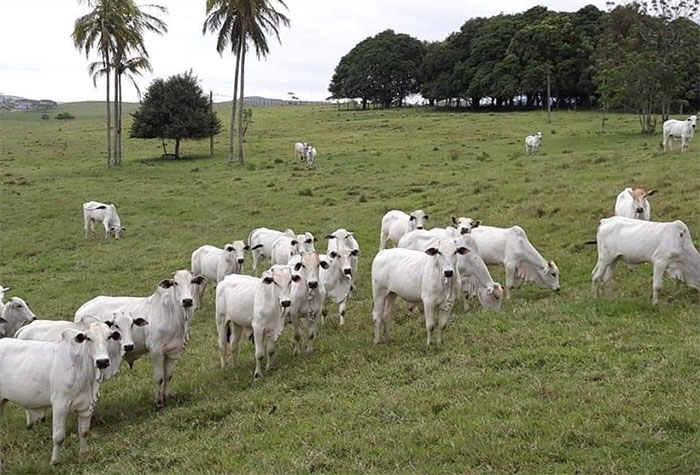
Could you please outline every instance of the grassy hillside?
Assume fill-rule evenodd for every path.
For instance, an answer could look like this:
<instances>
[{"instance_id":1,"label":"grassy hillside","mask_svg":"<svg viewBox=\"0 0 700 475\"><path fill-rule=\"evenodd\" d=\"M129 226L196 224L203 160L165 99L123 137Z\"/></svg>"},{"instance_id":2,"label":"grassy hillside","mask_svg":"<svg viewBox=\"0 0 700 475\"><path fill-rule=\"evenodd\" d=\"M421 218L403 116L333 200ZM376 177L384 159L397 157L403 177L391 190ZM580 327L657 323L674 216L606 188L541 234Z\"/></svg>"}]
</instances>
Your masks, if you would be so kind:
<instances>
[{"instance_id":1,"label":"grassy hillside","mask_svg":"<svg viewBox=\"0 0 700 475\"><path fill-rule=\"evenodd\" d=\"M89 456L80 459L74 424L64 447L62 473L366 471L370 472L700 472L700 338L698 334L698 293L685 286L676 302L668 302L670 282L657 309L651 306L651 267L620 268L616 300L593 300L589 293L596 248L581 244L594 237L598 220L611 214L616 194L627 185L645 185L660 190L650 201L653 220L685 220L697 243L700 236L700 162L697 139L690 154L663 154L660 136L639 136L636 116L612 115L608 134L598 135L599 117L591 113L556 113L550 125L541 113L476 114L406 110L349 112L317 107L256 107L247 143L247 166L225 164L225 133L216 140L216 157L208 157L208 142L184 142L180 161L162 161L159 141L125 140L123 167L107 171L104 162L104 125L99 104L64 105L77 119L67 123L40 120L40 114L0 114L0 282L27 300L40 318L70 319L79 305L96 295L147 295L177 268L189 267L190 252L205 242L221 246L259 226L311 231L320 237L341 226L355 231L362 249L358 291L349 305L345 328L335 318L320 329L315 353L293 358L290 328L282 336L274 370L254 384L252 345L242 345L242 367L221 372L217 348L212 290L197 315L188 348L174 371L174 398L163 412L153 410L150 362L145 358L103 386L92 427ZM442 347L426 348L423 318L408 316L403 305L394 307L394 342L389 345L372 346L370 265L378 244L381 215L392 208L429 211L433 226L445 226L451 214L478 218L494 226L521 225L544 257L555 260L561 271L561 294L525 285L497 312L456 310ZM48 472L51 446L50 422L27 432L22 411L9 403L0 425L0 448L11 473ZM117 242L83 239L81 204L90 199L116 202L129 236ZM310 140L319 151L318 169L310 171L292 158L294 142ZM541 157L524 157L523 136L538 130L545 132ZM493 269L494 278L503 283L502 269Z\"/></svg>"}]
</instances>

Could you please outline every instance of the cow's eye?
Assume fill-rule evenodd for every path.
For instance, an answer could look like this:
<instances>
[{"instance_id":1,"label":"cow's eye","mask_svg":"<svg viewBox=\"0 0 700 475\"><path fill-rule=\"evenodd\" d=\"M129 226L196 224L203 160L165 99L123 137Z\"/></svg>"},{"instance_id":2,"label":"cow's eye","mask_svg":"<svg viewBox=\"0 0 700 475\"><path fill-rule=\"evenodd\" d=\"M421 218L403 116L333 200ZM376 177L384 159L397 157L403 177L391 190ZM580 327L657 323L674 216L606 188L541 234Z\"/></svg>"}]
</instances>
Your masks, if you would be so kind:
<instances>
[{"instance_id":1,"label":"cow's eye","mask_svg":"<svg viewBox=\"0 0 700 475\"><path fill-rule=\"evenodd\" d=\"M556 273L552 273L552 276L555 277L556 277Z\"/></svg>"},{"instance_id":2,"label":"cow's eye","mask_svg":"<svg viewBox=\"0 0 700 475\"><path fill-rule=\"evenodd\" d=\"M176 282L174 282L173 285L177 286L180 285Z\"/></svg>"}]
</instances>

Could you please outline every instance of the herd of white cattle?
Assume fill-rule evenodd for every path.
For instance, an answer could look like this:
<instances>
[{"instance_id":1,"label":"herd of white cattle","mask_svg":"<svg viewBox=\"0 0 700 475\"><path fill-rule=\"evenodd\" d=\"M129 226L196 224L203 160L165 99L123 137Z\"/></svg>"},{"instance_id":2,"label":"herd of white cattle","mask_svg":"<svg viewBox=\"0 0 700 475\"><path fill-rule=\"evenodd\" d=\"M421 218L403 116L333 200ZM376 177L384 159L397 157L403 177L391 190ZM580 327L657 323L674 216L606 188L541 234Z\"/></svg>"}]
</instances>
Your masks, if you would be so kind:
<instances>
[{"instance_id":1,"label":"herd of white cattle","mask_svg":"<svg viewBox=\"0 0 700 475\"><path fill-rule=\"evenodd\" d=\"M315 147L305 142L299 142L295 144L295 158L299 159L306 162L308 168L315 168L316 160L317 156L317 152Z\"/></svg>"},{"instance_id":2,"label":"herd of white cattle","mask_svg":"<svg viewBox=\"0 0 700 475\"><path fill-rule=\"evenodd\" d=\"M318 324L323 324L329 302L338 305L340 326L345 323L346 307L355 287L360 247L353 233L342 227L327 235L326 254L316 252L317 239L312 233L257 228L245 240L236 240L220 248L205 244L191 254L191 268L178 270L170 278L160 281L150 297L98 296L78 307L73 321L38 320L25 301L18 297L3 300L9 287L0 286L0 413L9 400L25 409L28 428L44 418L46 409L52 408L53 428L52 464L58 462L69 412L77 412L80 453L87 451L87 435L101 384L118 373L123 358L130 365L146 354L152 362L155 406L162 409L168 397L175 364L185 350L194 313L202 304L208 282L215 285L215 317L222 368L238 364L238 346L241 338L252 340L255 348L254 380L263 376L262 362L267 358L265 370L270 368L278 339L288 321L294 326L294 354L312 351ZM500 309L505 290L491 276L487 265L504 266L506 299L524 281L559 292L560 273L556 263L541 256L521 227L496 228L467 217L451 217L451 227L425 229L430 216L420 209L409 213L392 209L381 220L379 250L371 265L374 343L391 341L391 310L397 296L406 302L410 311L423 304L428 346L432 344L437 322L437 343L441 343L453 308L459 301L467 311L477 299L484 308ZM628 187L617 196L613 217L601 219L596 238L598 258L591 281L596 296L602 283L610 291L617 262L653 264L653 304L657 304L663 276L676 280L675 298L681 281L700 291L700 255L693 244L688 227L682 221L652 222L648 198L657 191ZM86 239L99 221L104 226L105 238L119 239L125 231L114 204L91 201L82 205ZM681 138L685 150L695 127L694 117L676 124L664 125L664 145L673 138ZM251 253L254 274L263 259L271 264L259 277L242 274L246 251ZM299 142L294 152L312 168L317 154L314 147ZM526 138L527 153L537 153L543 135L539 133ZM396 247L386 248L391 240Z\"/></svg>"}]
</instances>

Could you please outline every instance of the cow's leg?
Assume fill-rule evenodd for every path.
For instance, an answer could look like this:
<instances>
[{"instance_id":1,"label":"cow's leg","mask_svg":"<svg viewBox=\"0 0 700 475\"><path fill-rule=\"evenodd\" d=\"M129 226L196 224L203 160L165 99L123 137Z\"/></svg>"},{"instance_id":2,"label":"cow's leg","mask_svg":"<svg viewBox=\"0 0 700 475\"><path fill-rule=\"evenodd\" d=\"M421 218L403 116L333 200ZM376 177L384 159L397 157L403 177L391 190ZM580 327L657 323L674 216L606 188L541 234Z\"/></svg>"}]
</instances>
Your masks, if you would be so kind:
<instances>
[{"instance_id":1,"label":"cow's leg","mask_svg":"<svg viewBox=\"0 0 700 475\"><path fill-rule=\"evenodd\" d=\"M614 261L608 265L607 268L602 277L602 282L605 289L607 299L608 298L614 298L614 280L617 263L618 262Z\"/></svg>"},{"instance_id":2,"label":"cow's leg","mask_svg":"<svg viewBox=\"0 0 700 475\"><path fill-rule=\"evenodd\" d=\"M265 354L264 339L264 329L259 327L253 327L253 336L255 348L255 353L256 365L254 375L254 379L256 380L262 377L262 362L264 358Z\"/></svg>"},{"instance_id":3,"label":"cow's leg","mask_svg":"<svg viewBox=\"0 0 700 475\"><path fill-rule=\"evenodd\" d=\"M425 323L427 334L427 344L429 347L432 343L432 335L435 325L435 321L434 317L435 311L435 307L432 303L428 303L424 302L424 307Z\"/></svg>"},{"instance_id":4,"label":"cow's leg","mask_svg":"<svg viewBox=\"0 0 700 475\"><path fill-rule=\"evenodd\" d=\"M239 344L243 331L243 327L233 324L233 329L231 337L230 348L230 353L232 356L232 363L234 367L238 367L239 363Z\"/></svg>"},{"instance_id":5,"label":"cow's leg","mask_svg":"<svg viewBox=\"0 0 700 475\"><path fill-rule=\"evenodd\" d=\"M347 301L347 297L340 302L339 309L340 321L340 325L344 325L345 323L345 317Z\"/></svg>"},{"instance_id":6,"label":"cow's leg","mask_svg":"<svg viewBox=\"0 0 700 475\"><path fill-rule=\"evenodd\" d=\"M373 308L372 318L374 326L374 340L373 342L375 345L381 343L381 332L383 323L385 303L386 303L386 291L379 292L375 292L373 298L374 303Z\"/></svg>"},{"instance_id":7,"label":"cow's leg","mask_svg":"<svg viewBox=\"0 0 700 475\"><path fill-rule=\"evenodd\" d=\"M87 440L91 423L92 411L86 411L78 414L78 422L79 444L80 449L79 450L80 455L87 454L88 450Z\"/></svg>"},{"instance_id":8,"label":"cow's leg","mask_svg":"<svg viewBox=\"0 0 700 475\"><path fill-rule=\"evenodd\" d=\"M306 352L310 354L313 350L314 343L316 332L316 315L309 315L309 320L307 330L307 345Z\"/></svg>"},{"instance_id":9,"label":"cow's leg","mask_svg":"<svg viewBox=\"0 0 700 475\"><path fill-rule=\"evenodd\" d=\"M221 368L224 369L226 368L227 360L227 355L229 343L229 331L231 331L231 324L225 320L225 316L219 315L217 318L217 328L218 344L221 354Z\"/></svg>"},{"instance_id":10,"label":"cow's leg","mask_svg":"<svg viewBox=\"0 0 700 475\"><path fill-rule=\"evenodd\" d=\"M164 371L164 355L159 351L151 351L150 356L153 368L154 398L156 409L162 409L164 406L164 398L163 391L165 374Z\"/></svg>"},{"instance_id":11,"label":"cow's leg","mask_svg":"<svg viewBox=\"0 0 700 475\"><path fill-rule=\"evenodd\" d=\"M382 229L380 233L380 244L379 249L380 251L386 248L386 246L388 239L388 231L383 228Z\"/></svg>"},{"instance_id":12,"label":"cow's leg","mask_svg":"<svg viewBox=\"0 0 700 475\"><path fill-rule=\"evenodd\" d=\"M172 380L173 373L175 365L177 360L173 358L166 355L164 361L164 381L163 396L164 402L169 398L170 394L170 384Z\"/></svg>"},{"instance_id":13,"label":"cow's leg","mask_svg":"<svg viewBox=\"0 0 700 475\"><path fill-rule=\"evenodd\" d=\"M661 262L657 261L653 263L654 268L653 271L652 302L653 306L658 304L658 295L659 291L662 287L663 283L663 277L665 269L665 264Z\"/></svg>"},{"instance_id":14,"label":"cow's leg","mask_svg":"<svg viewBox=\"0 0 700 475\"><path fill-rule=\"evenodd\" d=\"M293 353L296 357L300 352L300 344L302 337L302 329L300 320L298 315L292 316L292 321L294 328L294 349Z\"/></svg>"},{"instance_id":15,"label":"cow's leg","mask_svg":"<svg viewBox=\"0 0 700 475\"><path fill-rule=\"evenodd\" d=\"M85 239L88 239L89 219L84 212L84 214L84 227Z\"/></svg>"},{"instance_id":16,"label":"cow's leg","mask_svg":"<svg viewBox=\"0 0 700 475\"><path fill-rule=\"evenodd\" d=\"M674 289L669 299L671 300L675 300L680 292L680 287L681 281L677 279L675 279L674 285Z\"/></svg>"},{"instance_id":17,"label":"cow's leg","mask_svg":"<svg viewBox=\"0 0 700 475\"><path fill-rule=\"evenodd\" d=\"M511 294L511 290L515 288L517 284L516 279L516 267L514 263L508 263L505 265L506 289L506 298L510 300Z\"/></svg>"},{"instance_id":18,"label":"cow's leg","mask_svg":"<svg viewBox=\"0 0 700 475\"><path fill-rule=\"evenodd\" d=\"M606 272L608 267L610 263L599 255L597 263L592 272L592 293L593 297L598 297L599 295L601 281Z\"/></svg>"},{"instance_id":19,"label":"cow's leg","mask_svg":"<svg viewBox=\"0 0 700 475\"><path fill-rule=\"evenodd\" d=\"M27 429L31 429L35 423L45 417L45 409L26 409L26 425Z\"/></svg>"},{"instance_id":20,"label":"cow's leg","mask_svg":"<svg viewBox=\"0 0 700 475\"><path fill-rule=\"evenodd\" d=\"M450 316L450 312L439 307L439 321L437 341L438 344L442 344L443 340L444 332L448 324Z\"/></svg>"},{"instance_id":21,"label":"cow's leg","mask_svg":"<svg viewBox=\"0 0 700 475\"><path fill-rule=\"evenodd\" d=\"M257 274L257 270L258 262L260 259L261 253L258 248L254 250L252 250L252 263L254 274Z\"/></svg>"},{"instance_id":22,"label":"cow's leg","mask_svg":"<svg viewBox=\"0 0 700 475\"><path fill-rule=\"evenodd\" d=\"M102 222L104 223L103 224L105 232L105 239L106 241L109 237L109 225L107 220L106 220Z\"/></svg>"},{"instance_id":23,"label":"cow's leg","mask_svg":"<svg viewBox=\"0 0 700 475\"><path fill-rule=\"evenodd\" d=\"M391 335L392 325L391 312L397 296L396 294L391 293L387 295L385 300L384 311L382 321L384 332L384 338L386 343L391 343Z\"/></svg>"},{"instance_id":24,"label":"cow's leg","mask_svg":"<svg viewBox=\"0 0 700 475\"><path fill-rule=\"evenodd\" d=\"M54 403L52 406L52 419L53 432L52 430L53 447L51 460L51 464L57 464L59 461L60 449L66 434L66 419L69 411L66 405L59 403Z\"/></svg>"},{"instance_id":25,"label":"cow's leg","mask_svg":"<svg viewBox=\"0 0 700 475\"><path fill-rule=\"evenodd\" d=\"M271 369L274 355L276 351L276 340L272 338L268 338L266 346L267 361L266 362L265 370L268 371Z\"/></svg>"}]
</instances>

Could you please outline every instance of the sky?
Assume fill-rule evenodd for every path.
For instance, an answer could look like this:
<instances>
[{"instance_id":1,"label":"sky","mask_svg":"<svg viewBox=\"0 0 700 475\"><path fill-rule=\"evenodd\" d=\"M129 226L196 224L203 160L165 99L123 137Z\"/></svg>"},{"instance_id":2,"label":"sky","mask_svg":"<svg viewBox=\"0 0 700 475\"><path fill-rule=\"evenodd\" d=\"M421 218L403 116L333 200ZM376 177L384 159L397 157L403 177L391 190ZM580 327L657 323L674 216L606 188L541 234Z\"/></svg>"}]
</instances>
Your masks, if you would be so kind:
<instances>
[{"instance_id":1,"label":"sky","mask_svg":"<svg viewBox=\"0 0 700 475\"><path fill-rule=\"evenodd\" d=\"M342 56L361 40L387 29L409 34L423 40L442 40L471 17L520 12L536 5L543 5L553 10L574 11L590 3L605 9L605 0L503 0L488 2L481 0L344 0L286 0L291 26L281 32L281 44L271 39L271 51L267 59L257 60L253 54L246 56L245 96L255 95L273 98L287 98L287 92L294 92L301 100L323 100L329 95L327 88L335 67ZM99 82L96 89L87 72L88 59L74 48L70 37L75 19L89 11L89 7L74 0L0 0L0 18L4 19L0 34L0 93L35 99L50 99L61 102L105 99L104 82ZM213 90L215 102L230 100L233 91L234 56L228 51L221 56L217 53L215 35L202 35L202 26L205 16L205 0L148 0L168 7L169 12L164 18L170 31L164 36L147 35L146 44L154 70L137 80L143 91L154 77L164 77L193 69L205 91ZM124 85L124 101L137 101L137 94L132 85Z\"/></svg>"}]
</instances>

